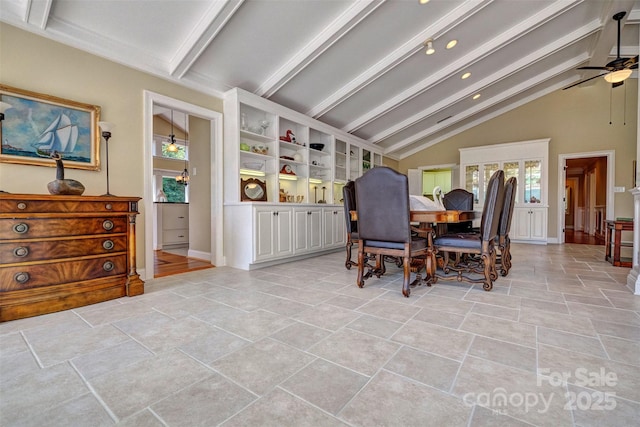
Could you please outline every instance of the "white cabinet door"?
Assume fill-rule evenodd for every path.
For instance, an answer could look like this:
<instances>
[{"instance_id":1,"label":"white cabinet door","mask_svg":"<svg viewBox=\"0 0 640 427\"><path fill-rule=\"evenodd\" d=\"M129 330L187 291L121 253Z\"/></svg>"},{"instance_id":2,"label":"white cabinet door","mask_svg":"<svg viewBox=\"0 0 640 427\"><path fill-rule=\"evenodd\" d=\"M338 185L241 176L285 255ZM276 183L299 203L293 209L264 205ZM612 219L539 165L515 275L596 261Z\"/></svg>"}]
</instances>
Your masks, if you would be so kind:
<instances>
[{"instance_id":1,"label":"white cabinet door","mask_svg":"<svg viewBox=\"0 0 640 427\"><path fill-rule=\"evenodd\" d=\"M529 240L546 241L547 235L547 208L515 207L510 232L510 238L513 240Z\"/></svg>"},{"instance_id":2,"label":"white cabinet door","mask_svg":"<svg viewBox=\"0 0 640 427\"><path fill-rule=\"evenodd\" d=\"M293 252L293 241L292 237L293 217L292 210L288 208L262 207L256 207L254 219L256 224L255 247L255 261L259 261L291 255Z\"/></svg>"},{"instance_id":3,"label":"white cabinet door","mask_svg":"<svg viewBox=\"0 0 640 427\"><path fill-rule=\"evenodd\" d=\"M271 208L256 208L255 215L254 217L256 226L255 243L255 261L259 260L272 258L274 254L273 244L274 240L274 227L275 219L274 210Z\"/></svg>"},{"instance_id":4,"label":"white cabinet door","mask_svg":"<svg viewBox=\"0 0 640 427\"><path fill-rule=\"evenodd\" d=\"M337 207L333 208L323 208L323 215L324 232L323 247L325 248L329 248L344 246L346 237L344 212L343 208Z\"/></svg>"},{"instance_id":5,"label":"white cabinet door","mask_svg":"<svg viewBox=\"0 0 640 427\"><path fill-rule=\"evenodd\" d=\"M547 234L547 208L531 208L530 221L530 238L533 240L546 240Z\"/></svg>"},{"instance_id":6,"label":"white cabinet door","mask_svg":"<svg viewBox=\"0 0 640 427\"><path fill-rule=\"evenodd\" d=\"M276 214L275 228L274 233L276 237L274 252L276 257L281 257L293 254L293 241L292 237L293 221L293 214L291 209L285 209L279 208L275 210Z\"/></svg>"},{"instance_id":7,"label":"white cabinet door","mask_svg":"<svg viewBox=\"0 0 640 427\"><path fill-rule=\"evenodd\" d=\"M294 254L302 253L316 250L321 248L322 240L322 210L319 208L294 208Z\"/></svg>"},{"instance_id":8,"label":"white cabinet door","mask_svg":"<svg viewBox=\"0 0 640 427\"><path fill-rule=\"evenodd\" d=\"M344 246L346 243L346 226L345 221L344 210L340 210L339 207L335 215L334 240L335 246Z\"/></svg>"}]
</instances>

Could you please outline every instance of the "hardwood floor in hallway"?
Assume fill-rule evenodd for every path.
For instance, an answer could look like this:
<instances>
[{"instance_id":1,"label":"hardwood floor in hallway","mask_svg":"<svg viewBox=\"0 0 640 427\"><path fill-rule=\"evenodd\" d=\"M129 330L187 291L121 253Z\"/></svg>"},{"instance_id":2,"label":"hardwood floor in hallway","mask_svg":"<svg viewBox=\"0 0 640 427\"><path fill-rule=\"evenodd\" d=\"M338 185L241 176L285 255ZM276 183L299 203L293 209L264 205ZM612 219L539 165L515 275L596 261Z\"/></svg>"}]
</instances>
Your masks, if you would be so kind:
<instances>
[{"instance_id":1,"label":"hardwood floor in hallway","mask_svg":"<svg viewBox=\"0 0 640 427\"><path fill-rule=\"evenodd\" d=\"M604 245L604 241L588 234L580 231L576 231L568 229L565 232L565 243L585 244L592 245Z\"/></svg>"},{"instance_id":2,"label":"hardwood floor in hallway","mask_svg":"<svg viewBox=\"0 0 640 427\"><path fill-rule=\"evenodd\" d=\"M205 261L159 250L155 250L154 253L154 278L162 277L210 268L214 268L215 266Z\"/></svg>"}]
</instances>

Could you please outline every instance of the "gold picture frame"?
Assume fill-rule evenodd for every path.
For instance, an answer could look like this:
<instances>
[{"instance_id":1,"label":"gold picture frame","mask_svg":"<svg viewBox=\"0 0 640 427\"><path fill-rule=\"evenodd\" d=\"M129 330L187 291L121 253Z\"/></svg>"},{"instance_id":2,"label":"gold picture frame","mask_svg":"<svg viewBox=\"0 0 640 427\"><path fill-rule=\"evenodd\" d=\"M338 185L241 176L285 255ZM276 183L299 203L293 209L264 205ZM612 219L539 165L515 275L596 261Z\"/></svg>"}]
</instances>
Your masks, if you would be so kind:
<instances>
[{"instance_id":1,"label":"gold picture frame","mask_svg":"<svg viewBox=\"0 0 640 427\"><path fill-rule=\"evenodd\" d=\"M99 106L79 102L11 87L0 84L0 101L12 105L5 112L5 118L0 124L0 162L30 165L56 167L55 160L50 157L51 152L56 151L61 155L66 168L93 170L100 170L100 133L98 124L101 110Z\"/></svg>"}]
</instances>

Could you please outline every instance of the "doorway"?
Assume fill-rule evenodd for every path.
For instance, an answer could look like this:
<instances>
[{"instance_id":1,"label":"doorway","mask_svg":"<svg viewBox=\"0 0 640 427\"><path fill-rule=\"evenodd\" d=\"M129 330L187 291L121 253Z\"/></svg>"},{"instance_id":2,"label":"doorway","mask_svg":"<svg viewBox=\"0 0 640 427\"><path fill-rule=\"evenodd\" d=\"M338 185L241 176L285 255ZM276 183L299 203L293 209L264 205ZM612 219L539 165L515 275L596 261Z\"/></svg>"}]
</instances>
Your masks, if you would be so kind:
<instances>
[{"instance_id":1,"label":"doorway","mask_svg":"<svg viewBox=\"0 0 640 427\"><path fill-rule=\"evenodd\" d=\"M614 152L610 151L559 155L559 201L558 205L559 243L570 243L600 245L604 244L604 220L613 216L613 200Z\"/></svg>"},{"instance_id":2,"label":"doorway","mask_svg":"<svg viewBox=\"0 0 640 427\"><path fill-rule=\"evenodd\" d=\"M204 248L198 258L209 260L211 264L219 266L224 265L223 250L223 240L215 236L223 236L223 181L222 160L223 156L222 135L222 114L218 112L149 91L144 91L144 163L143 167L144 183L145 255L145 268L141 274L146 280L154 277L154 235L156 234L154 216L155 211L153 202L155 198L154 189L154 174L153 157L154 151L153 124L154 108L158 106L179 111L209 123L208 139L201 142L209 145L210 153L208 157L209 175L201 177L208 180L208 198L209 202L206 207L207 217L201 220L210 223L210 248ZM191 175L196 175L195 171L191 171Z\"/></svg>"}]
</instances>

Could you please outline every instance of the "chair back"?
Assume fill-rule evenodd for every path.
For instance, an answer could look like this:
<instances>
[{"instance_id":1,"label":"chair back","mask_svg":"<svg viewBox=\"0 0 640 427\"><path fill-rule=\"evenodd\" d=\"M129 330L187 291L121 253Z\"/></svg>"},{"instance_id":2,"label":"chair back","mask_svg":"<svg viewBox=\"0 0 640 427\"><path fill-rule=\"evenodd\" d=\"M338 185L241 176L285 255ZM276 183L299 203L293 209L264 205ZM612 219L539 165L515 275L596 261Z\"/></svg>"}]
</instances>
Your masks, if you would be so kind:
<instances>
[{"instance_id":1,"label":"chair back","mask_svg":"<svg viewBox=\"0 0 640 427\"><path fill-rule=\"evenodd\" d=\"M450 210L461 210L468 211L473 210L473 193L461 188L457 188L450 191L443 196L443 202L445 209Z\"/></svg>"},{"instance_id":2,"label":"chair back","mask_svg":"<svg viewBox=\"0 0 640 427\"><path fill-rule=\"evenodd\" d=\"M483 241L491 241L495 239L498 233L500 216L504 202L504 170L497 170L491 177L487 186L481 222L481 237Z\"/></svg>"},{"instance_id":3,"label":"chair back","mask_svg":"<svg viewBox=\"0 0 640 427\"><path fill-rule=\"evenodd\" d=\"M351 211L357 210L356 206L355 191L355 181L348 181L343 188L343 200L345 217L346 225L346 229L347 233L355 233L358 231L357 226L357 221L353 221L351 218Z\"/></svg>"},{"instance_id":4,"label":"chair back","mask_svg":"<svg viewBox=\"0 0 640 427\"><path fill-rule=\"evenodd\" d=\"M515 201L515 197L517 192L517 179L514 177L510 177L506 182L504 188L504 203L500 219L500 223L498 231L499 236L502 237L507 236L509 232L512 219Z\"/></svg>"},{"instance_id":5,"label":"chair back","mask_svg":"<svg viewBox=\"0 0 640 427\"><path fill-rule=\"evenodd\" d=\"M358 219L358 232L361 240L372 240L384 242L404 243L411 242L409 191L407 176L387 167L374 167L355 180L356 200Z\"/></svg>"}]
</instances>

